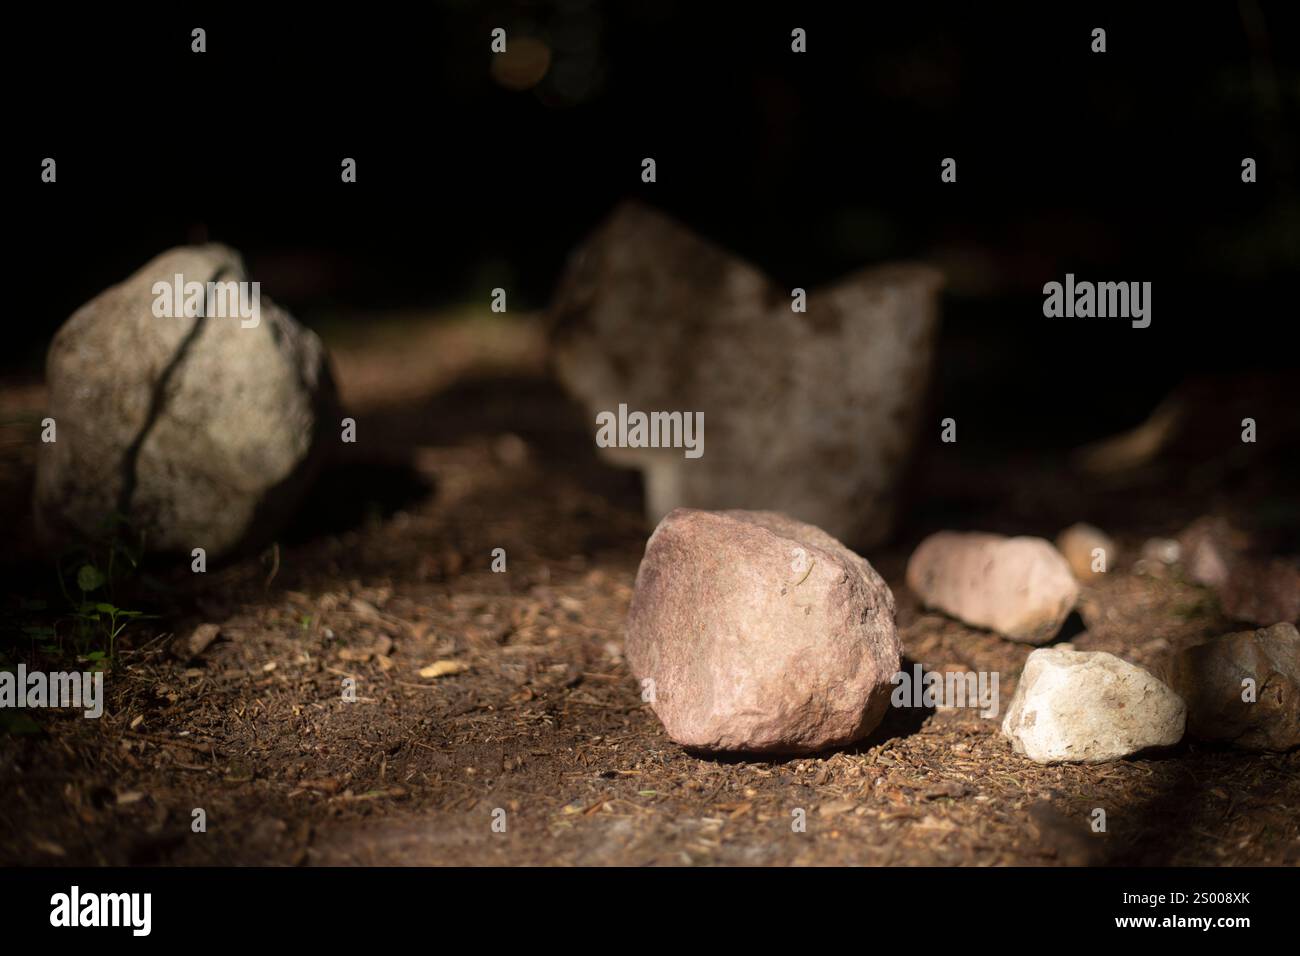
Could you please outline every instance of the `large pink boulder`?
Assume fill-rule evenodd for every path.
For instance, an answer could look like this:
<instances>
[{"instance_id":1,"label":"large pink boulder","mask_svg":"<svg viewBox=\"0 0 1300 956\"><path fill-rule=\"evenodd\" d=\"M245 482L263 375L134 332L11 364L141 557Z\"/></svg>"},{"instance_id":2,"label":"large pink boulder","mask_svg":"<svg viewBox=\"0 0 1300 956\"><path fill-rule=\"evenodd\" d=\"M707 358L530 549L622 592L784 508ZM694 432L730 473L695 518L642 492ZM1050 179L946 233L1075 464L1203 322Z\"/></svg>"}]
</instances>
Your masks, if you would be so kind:
<instances>
[{"instance_id":1,"label":"large pink boulder","mask_svg":"<svg viewBox=\"0 0 1300 956\"><path fill-rule=\"evenodd\" d=\"M895 604L890 590L868 562L819 529L774 512L675 509L662 520L651 537L639 569L627 624L626 656L649 702L673 741L693 750L768 753L807 753L859 740L878 725L888 705L892 678L900 669L900 645L894 622Z\"/></svg>"}]
</instances>

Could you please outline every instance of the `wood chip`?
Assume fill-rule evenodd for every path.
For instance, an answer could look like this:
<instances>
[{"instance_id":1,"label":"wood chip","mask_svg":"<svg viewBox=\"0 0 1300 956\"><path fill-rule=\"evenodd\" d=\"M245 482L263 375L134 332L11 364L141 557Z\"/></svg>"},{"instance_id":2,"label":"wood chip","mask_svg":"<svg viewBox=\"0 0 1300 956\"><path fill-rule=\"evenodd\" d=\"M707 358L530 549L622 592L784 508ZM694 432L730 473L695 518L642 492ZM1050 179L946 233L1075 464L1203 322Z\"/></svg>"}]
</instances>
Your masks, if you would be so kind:
<instances>
[{"instance_id":1,"label":"wood chip","mask_svg":"<svg viewBox=\"0 0 1300 956\"><path fill-rule=\"evenodd\" d=\"M469 670L469 665L463 662L450 660L440 660L419 670L419 676L423 678L436 678L461 673Z\"/></svg>"},{"instance_id":2,"label":"wood chip","mask_svg":"<svg viewBox=\"0 0 1300 956\"><path fill-rule=\"evenodd\" d=\"M172 654L183 662L188 661L199 656L214 642L221 632L220 626L212 623L205 623L196 627L187 638L174 641L171 646Z\"/></svg>"}]
</instances>

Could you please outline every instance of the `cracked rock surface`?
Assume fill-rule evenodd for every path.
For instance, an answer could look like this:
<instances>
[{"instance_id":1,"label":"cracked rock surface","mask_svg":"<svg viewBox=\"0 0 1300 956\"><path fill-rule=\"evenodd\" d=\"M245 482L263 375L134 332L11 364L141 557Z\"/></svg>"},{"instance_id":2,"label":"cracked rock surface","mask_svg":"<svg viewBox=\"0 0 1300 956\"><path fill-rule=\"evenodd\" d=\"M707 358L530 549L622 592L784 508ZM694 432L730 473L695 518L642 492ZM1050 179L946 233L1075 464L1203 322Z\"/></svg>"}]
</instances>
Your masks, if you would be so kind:
<instances>
[{"instance_id":1,"label":"cracked rock surface","mask_svg":"<svg viewBox=\"0 0 1300 956\"><path fill-rule=\"evenodd\" d=\"M240 256L222 245L173 248L81 307L61 327L47 353L48 415L56 421L56 440L41 446L37 467L35 502L38 531L46 548L55 552L76 540L100 535L116 514L143 537L148 550L185 553L202 546L210 558L270 538L312 478L325 428L336 402L326 351L318 338L263 295L255 326L235 315L155 316L155 283L232 282L249 280Z\"/></svg>"}]
</instances>

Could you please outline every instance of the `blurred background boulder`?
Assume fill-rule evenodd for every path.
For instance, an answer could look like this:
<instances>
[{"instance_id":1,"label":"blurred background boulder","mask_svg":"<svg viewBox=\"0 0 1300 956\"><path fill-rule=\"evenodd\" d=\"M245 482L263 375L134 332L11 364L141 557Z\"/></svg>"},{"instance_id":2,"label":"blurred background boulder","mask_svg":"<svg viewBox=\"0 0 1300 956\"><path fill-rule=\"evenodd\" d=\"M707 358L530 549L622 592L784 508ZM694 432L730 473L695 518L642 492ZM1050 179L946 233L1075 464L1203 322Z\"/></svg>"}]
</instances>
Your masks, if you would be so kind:
<instances>
[{"instance_id":1,"label":"blurred background boulder","mask_svg":"<svg viewBox=\"0 0 1300 956\"><path fill-rule=\"evenodd\" d=\"M593 416L625 405L641 412L704 413L702 455L689 458L681 448L601 448L609 461L641 468L645 477L647 518L654 523L675 507L763 509L782 511L859 547L880 542L892 524L895 490L911 447L929 374L938 317L939 271L922 265L898 264L864 270L828 287L811 291L782 289L749 264L646 205L626 202L573 256L553 304L555 365L562 382Z\"/></svg>"}]
</instances>

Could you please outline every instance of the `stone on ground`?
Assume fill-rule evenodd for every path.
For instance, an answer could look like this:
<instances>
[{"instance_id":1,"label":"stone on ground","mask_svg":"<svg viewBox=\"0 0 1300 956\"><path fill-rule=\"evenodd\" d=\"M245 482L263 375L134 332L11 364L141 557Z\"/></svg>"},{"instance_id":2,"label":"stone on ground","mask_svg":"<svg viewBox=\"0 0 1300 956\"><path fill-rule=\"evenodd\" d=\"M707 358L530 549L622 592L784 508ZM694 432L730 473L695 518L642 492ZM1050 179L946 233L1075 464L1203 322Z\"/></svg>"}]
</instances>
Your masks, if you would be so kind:
<instances>
[{"instance_id":1,"label":"stone on ground","mask_svg":"<svg viewBox=\"0 0 1300 956\"><path fill-rule=\"evenodd\" d=\"M1179 537L1181 559L1187 574L1193 581L1216 590L1222 608L1232 619L1259 626L1266 626L1279 622L1293 622L1300 619L1300 568L1293 559L1265 558L1250 551L1250 537L1219 517L1206 517L1193 522Z\"/></svg>"},{"instance_id":2,"label":"stone on ground","mask_svg":"<svg viewBox=\"0 0 1300 956\"><path fill-rule=\"evenodd\" d=\"M1097 527L1084 523L1077 523L1062 531L1056 539L1056 546L1069 565L1076 578L1083 583L1092 582L1114 569L1118 551L1114 541Z\"/></svg>"},{"instance_id":3,"label":"stone on ground","mask_svg":"<svg viewBox=\"0 0 1300 956\"><path fill-rule=\"evenodd\" d=\"M259 322L254 326L236 316L160 317L154 314L155 282L234 282L248 280L238 253L219 244L171 249L81 307L58 331L47 355L48 415L56 420L56 441L39 446L35 503L38 530L47 548L56 552L78 540L100 536L114 516L125 520L151 551L187 553L201 546L211 558L270 538L290 512L312 476L325 427L333 428L334 391L325 350L318 338L262 295Z\"/></svg>"},{"instance_id":4,"label":"stone on ground","mask_svg":"<svg viewBox=\"0 0 1300 956\"><path fill-rule=\"evenodd\" d=\"M910 557L906 577L909 586L925 604L973 626L990 629L1016 641L1039 645L1053 639L1074 607L1080 590L1068 563L1048 541L1033 537L1009 538L993 534L941 532L927 537Z\"/></svg>"},{"instance_id":5,"label":"stone on ground","mask_svg":"<svg viewBox=\"0 0 1300 956\"><path fill-rule=\"evenodd\" d=\"M1084 652L1058 647L1035 649L1028 658L1002 728L1016 752L1038 763L1078 762L1093 763L1112 761L1148 748L1177 744L1183 735L1186 716L1185 704L1173 690L1142 668L1104 652Z\"/></svg>"},{"instance_id":6,"label":"stone on ground","mask_svg":"<svg viewBox=\"0 0 1300 956\"><path fill-rule=\"evenodd\" d=\"M1247 538L1221 518L1205 517L1194 522L1178 536L1179 556L1189 578L1199 584L1214 588L1222 588L1228 583L1233 566L1237 563L1249 543Z\"/></svg>"},{"instance_id":7,"label":"stone on ground","mask_svg":"<svg viewBox=\"0 0 1300 956\"><path fill-rule=\"evenodd\" d=\"M1169 681L1188 703L1188 734L1201 740L1229 742L1244 749L1284 751L1300 745L1300 634L1291 623L1280 623L1267 628L1231 633L1181 651L1174 659Z\"/></svg>"},{"instance_id":8,"label":"stone on ground","mask_svg":"<svg viewBox=\"0 0 1300 956\"><path fill-rule=\"evenodd\" d=\"M554 362L561 383L587 410L594 434L595 416L626 404L630 411L704 413L703 456L687 460L679 447L600 447L599 453L614 464L643 471L648 517L655 523L675 507L773 509L811 523L853 546L866 547L884 538L893 517L899 480L915 439L938 321L941 274L929 265L896 263L865 269L827 287L807 290L806 311L794 311L795 297L751 265L648 206L627 202L574 253L551 310Z\"/></svg>"},{"instance_id":9,"label":"stone on ground","mask_svg":"<svg viewBox=\"0 0 1300 956\"><path fill-rule=\"evenodd\" d=\"M886 711L901 657L891 591L869 563L821 530L776 512L674 510L661 522L649 540L637 577L627 623L626 657L669 736L680 745L697 750L767 753L807 753L856 741L874 730Z\"/></svg>"}]
</instances>

